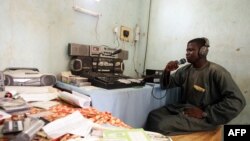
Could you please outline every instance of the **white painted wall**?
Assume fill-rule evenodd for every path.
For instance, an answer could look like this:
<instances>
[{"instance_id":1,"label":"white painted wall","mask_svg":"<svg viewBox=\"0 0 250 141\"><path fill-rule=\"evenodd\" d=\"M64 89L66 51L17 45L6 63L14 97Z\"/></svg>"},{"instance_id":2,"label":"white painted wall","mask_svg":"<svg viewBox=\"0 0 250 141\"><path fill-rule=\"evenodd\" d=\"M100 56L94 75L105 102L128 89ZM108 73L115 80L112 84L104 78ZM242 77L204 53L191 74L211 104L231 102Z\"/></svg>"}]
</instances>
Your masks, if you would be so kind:
<instances>
[{"instance_id":1,"label":"white painted wall","mask_svg":"<svg viewBox=\"0 0 250 141\"><path fill-rule=\"evenodd\" d=\"M163 69L168 61L175 60L185 57L186 44L191 39L198 37L208 37L210 41L210 51L208 55L208 59L222 65L230 72L244 94L248 104L242 113L237 118L232 121L232 123L250 123L248 119L250 116L249 106L250 96L250 72L248 71L250 68L249 58L250 50L250 25L249 27L250 19L250 0L190 0L186 1L182 0L152 0L151 14L149 32L148 48L146 62L146 68L157 69Z\"/></svg>"},{"instance_id":2,"label":"white painted wall","mask_svg":"<svg viewBox=\"0 0 250 141\"><path fill-rule=\"evenodd\" d=\"M99 3L94 0L75 0L76 5L84 8L101 13L102 15L99 19L95 17L76 12L72 8L74 0L72 0L0 0L1 5L0 6L0 51L0 70L3 70L8 67L36 67L42 72L51 72L57 74L68 69L69 58L67 54L67 46L69 42L72 42L81 44L106 45L115 48L121 48L129 51L129 60L125 61L125 75L135 76L133 61L132 61L135 49L133 46L133 42L128 43L119 41L121 43L115 42L115 37L112 31L114 27L123 25L133 29L137 23L141 29L141 40L136 45L138 49L135 54L135 58L137 58L137 53L140 48L145 49L145 44L147 29L148 14L149 0L101 0Z\"/></svg>"},{"instance_id":3,"label":"white painted wall","mask_svg":"<svg viewBox=\"0 0 250 141\"><path fill-rule=\"evenodd\" d=\"M113 27L124 25L133 29L137 23L141 28L141 36L139 41L134 49L132 42L128 43L124 43L120 42L119 46L129 51L129 60L125 62L125 70L124 74L132 76L136 75L134 71L134 61L137 70L142 74L147 41L149 41L145 68L158 69L163 69L168 61L174 59L179 59L185 56L186 42L192 38L205 36L209 38L211 43L210 52L208 56L209 60L219 63L229 70L241 89L245 96L247 101L250 101L249 91L250 64L248 54L249 54L250 20L250 1L246 0L190 0L186 1L182 0L152 0L150 27L149 36L147 40L148 12L150 0L102 0L98 3L93 0L75 0L79 6L102 13L102 15L99 20L94 17L76 12L72 10L73 0L0 0L0 60L0 70L10 67L36 67L42 72L51 72L57 74L68 69L69 58L67 54L67 44L70 42L85 44L106 45L117 48L118 44L114 39L112 31ZM250 114L249 103L240 116L233 121L235 123L249 123L248 118Z\"/></svg>"}]
</instances>

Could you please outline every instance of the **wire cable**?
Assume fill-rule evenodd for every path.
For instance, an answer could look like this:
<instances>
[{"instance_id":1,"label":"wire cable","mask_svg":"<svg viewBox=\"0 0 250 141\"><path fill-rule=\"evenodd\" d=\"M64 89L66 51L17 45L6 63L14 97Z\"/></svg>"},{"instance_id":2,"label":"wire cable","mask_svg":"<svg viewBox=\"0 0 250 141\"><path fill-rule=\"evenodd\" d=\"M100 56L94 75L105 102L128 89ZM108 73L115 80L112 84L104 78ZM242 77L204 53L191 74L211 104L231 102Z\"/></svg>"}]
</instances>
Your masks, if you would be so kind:
<instances>
[{"instance_id":1,"label":"wire cable","mask_svg":"<svg viewBox=\"0 0 250 141\"><path fill-rule=\"evenodd\" d=\"M149 6L148 21L147 33L147 37L145 38L147 38L146 43L146 48L144 56L143 73L144 75L145 71L147 57L148 45L149 36L150 24L151 12L152 4L152 0L150 0Z\"/></svg>"},{"instance_id":2,"label":"wire cable","mask_svg":"<svg viewBox=\"0 0 250 141\"><path fill-rule=\"evenodd\" d=\"M100 16L100 14L97 18L96 24L95 28L96 40L99 41L98 29L98 25Z\"/></svg>"},{"instance_id":3,"label":"wire cable","mask_svg":"<svg viewBox=\"0 0 250 141\"><path fill-rule=\"evenodd\" d=\"M167 91L165 91L164 95L160 97L155 96L154 92L155 88L155 84L146 84L152 87L151 94L154 99L161 100L166 97L167 93Z\"/></svg>"}]
</instances>

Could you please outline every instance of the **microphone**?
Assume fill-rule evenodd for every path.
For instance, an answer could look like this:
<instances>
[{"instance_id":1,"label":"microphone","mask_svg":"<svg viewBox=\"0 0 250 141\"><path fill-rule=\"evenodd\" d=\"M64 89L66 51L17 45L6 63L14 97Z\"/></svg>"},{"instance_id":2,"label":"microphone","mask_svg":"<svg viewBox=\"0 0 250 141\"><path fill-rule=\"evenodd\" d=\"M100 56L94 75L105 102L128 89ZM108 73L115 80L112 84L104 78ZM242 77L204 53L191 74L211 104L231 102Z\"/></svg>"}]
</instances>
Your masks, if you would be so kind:
<instances>
[{"instance_id":1,"label":"microphone","mask_svg":"<svg viewBox=\"0 0 250 141\"><path fill-rule=\"evenodd\" d=\"M184 58L183 58L178 61L177 59L177 63L178 65L185 64L186 63L186 59Z\"/></svg>"},{"instance_id":2,"label":"microphone","mask_svg":"<svg viewBox=\"0 0 250 141\"><path fill-rule=\"evenodd\" d=\"M122 52L122 49L117 49L119 50L115 50L112 54L111 52L111 56L114 55L118 54Z\"/></svg>"}]
</instances>

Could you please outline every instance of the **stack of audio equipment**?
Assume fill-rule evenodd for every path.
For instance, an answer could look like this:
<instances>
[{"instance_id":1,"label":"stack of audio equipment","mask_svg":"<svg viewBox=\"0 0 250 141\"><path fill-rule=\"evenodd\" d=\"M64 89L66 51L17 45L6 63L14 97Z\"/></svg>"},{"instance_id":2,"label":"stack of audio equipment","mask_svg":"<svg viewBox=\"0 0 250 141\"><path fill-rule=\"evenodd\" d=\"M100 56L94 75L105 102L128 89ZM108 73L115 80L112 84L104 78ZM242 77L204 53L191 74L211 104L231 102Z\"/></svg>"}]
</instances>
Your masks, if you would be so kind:
<instances>
[{"instance_id":1,"label":"stack of audio equipment","mask_svg":"<svg viewBox=\"0 0 250 141\"><path fill-rule=\"evenodd\" d=\"M124 76L123 73L124 69L124 65L123 60L127 60L128 58L128 51L119 49L112 48L105 46L84 45L84 44L69 43L68 48L68 54L71 58L70 63L70 69L73 75L78 75L83 77L87 77L91 84L95 86L100 87L107 89L126 88L126 87L139 86L143 86L145 82L141 81L133 81L132 77Z\"/></svg>"},{"instance_id":2,"label":"stack of audio equipment","mask_svg":"<svg viewBox=\"0 0 250 141\"><path fill-rule=\"evenodd\" d=\"M146 77L145 75L144 80L145 82L154 83L160 83L160 77L162 76L163 72L163 70L156 70L150 69L146 69Z\"/></svg>"}]
</instances>

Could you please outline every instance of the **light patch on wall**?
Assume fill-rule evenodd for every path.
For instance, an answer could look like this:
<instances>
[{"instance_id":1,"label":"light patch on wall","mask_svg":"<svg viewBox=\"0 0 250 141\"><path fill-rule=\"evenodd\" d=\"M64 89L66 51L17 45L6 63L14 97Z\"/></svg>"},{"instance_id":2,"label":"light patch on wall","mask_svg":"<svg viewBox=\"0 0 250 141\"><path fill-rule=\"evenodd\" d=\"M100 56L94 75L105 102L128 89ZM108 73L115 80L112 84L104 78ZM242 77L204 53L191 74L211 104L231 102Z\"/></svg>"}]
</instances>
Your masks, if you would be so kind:
<instances>
[{"instance_id":1,"label":"light patch on wall","mask_svg":"<svg viewBox=\"0 0 250 141\"><path fill-rule=\"evenodd\" d=\"M79 6L77 5L75 0L74 1L73 9L78 12L79 12L93 16L97 17L101 16L101 13L100 13L93 11L87 9Z\"/></svg>"}]
</instances>

